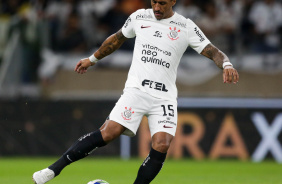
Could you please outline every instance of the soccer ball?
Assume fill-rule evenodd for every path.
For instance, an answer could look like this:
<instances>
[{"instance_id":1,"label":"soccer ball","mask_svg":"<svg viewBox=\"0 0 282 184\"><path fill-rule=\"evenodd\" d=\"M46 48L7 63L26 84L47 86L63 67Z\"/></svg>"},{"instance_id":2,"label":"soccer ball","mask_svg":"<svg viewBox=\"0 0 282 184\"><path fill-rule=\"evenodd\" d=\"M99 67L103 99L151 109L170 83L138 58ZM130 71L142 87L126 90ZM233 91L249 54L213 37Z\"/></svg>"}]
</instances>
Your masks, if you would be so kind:
<instances>
[{"instance_id":1,"label":"soccer ball","mask_svg":"<svg viewBox=\"0 0 282 184\"><path fill-rule=\"evenodd\" d=\"M96 179L96 180L91 181L86 184L110 184L108 182L100 179Z\"/></svg>"}]
</instances>

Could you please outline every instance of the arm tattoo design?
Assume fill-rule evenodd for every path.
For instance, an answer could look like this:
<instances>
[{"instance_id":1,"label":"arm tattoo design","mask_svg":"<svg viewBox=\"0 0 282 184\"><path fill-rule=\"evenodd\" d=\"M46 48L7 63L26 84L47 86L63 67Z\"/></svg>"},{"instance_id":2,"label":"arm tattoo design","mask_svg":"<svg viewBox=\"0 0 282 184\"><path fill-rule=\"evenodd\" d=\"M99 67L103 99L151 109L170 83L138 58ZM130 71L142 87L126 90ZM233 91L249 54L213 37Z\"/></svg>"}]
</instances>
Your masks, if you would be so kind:
<instances>
[{"instance_id":1,"label":"arm tattoo design","mask_svg":"<svg viewBox=\"0 0 282 184\"><path fill-rule=\"evenodd\" d=\"M222 66L224 62L229 62L229 58L221 51L213 45L212 44L208 44L203 50L201 53L201 54L214 61L217 66L222 69L223 69Z\"/></svg>"},{"instance_id":2,"label":"arm tattoo design","mask_svg":"<svg viewBox=\"0 0 282 184\"><path fill-rule=\"evenodd\" d=\"M121 30L118 31L118 32L108 37L102 44L100 48L96 51L97 57L97 59L101 59L109 55L119 48L127 39L124 35L123 35Z\"/></svg>"}]
</instances>

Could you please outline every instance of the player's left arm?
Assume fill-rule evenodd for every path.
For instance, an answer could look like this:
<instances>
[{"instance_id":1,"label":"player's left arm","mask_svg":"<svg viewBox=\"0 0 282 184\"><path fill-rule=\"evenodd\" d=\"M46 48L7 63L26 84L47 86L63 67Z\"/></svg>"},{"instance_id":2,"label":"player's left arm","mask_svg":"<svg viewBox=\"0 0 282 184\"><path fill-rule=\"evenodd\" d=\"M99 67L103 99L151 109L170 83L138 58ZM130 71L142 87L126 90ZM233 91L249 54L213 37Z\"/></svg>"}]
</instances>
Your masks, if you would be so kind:
<instances>
[{"instance_id":1,"label":"player's left arm","mask_svg":"<svg viewBox=\"0 0 282 184\"><path fill-rule=\"evenodd\" d=\"M205 56L210 59L214 61L217 66L222 69L223 69L223 82L226 83L232 83L232 80L235 85L237 83L239 79L239 75L237 71L230 62L229 58L221 51L216 47L212 44L210 43L205 47L201 53L201 55Z\"/></svg>"}]
</instances>

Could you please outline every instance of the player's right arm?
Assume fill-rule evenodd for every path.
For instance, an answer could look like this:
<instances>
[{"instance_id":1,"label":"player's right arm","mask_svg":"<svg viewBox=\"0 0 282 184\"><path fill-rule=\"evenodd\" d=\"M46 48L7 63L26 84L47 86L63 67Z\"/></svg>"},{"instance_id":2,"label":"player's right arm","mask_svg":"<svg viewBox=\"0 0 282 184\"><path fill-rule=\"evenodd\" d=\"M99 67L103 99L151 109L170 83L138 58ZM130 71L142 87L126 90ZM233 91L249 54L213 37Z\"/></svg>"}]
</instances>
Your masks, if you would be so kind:
<instances>
[{"instance_id":1,"label":"player's right arm","mask_svg":"<svg viewBox=\"0 0 282 184\"><path fill-rule=\"evenodd\" d=\"M118 32L108 37L102 44L98 50L94 53L94 57L98 59L99 60L109 55L119 48L128 38L126 38L123 34L121 28ZM78 73L82 74L86 72L88 67L95 65L95 63L90 61L89 58L83 58L85 59L81 59L77 64L74 70L75 71Z\"/></svg>"},{"instance_id":2,"label":"player's right arm","mask_svg":"<svg viewBox=\"0 0 282 184\"><path fill-rule=\"evenodd\" d=\"M101 59L109 55L119 48L128 38L126 38L123 34L121 28L118 32L110 36L103 42L101 46L94 54L95 57L100 60Z\"/></svg>"}]
</instances>

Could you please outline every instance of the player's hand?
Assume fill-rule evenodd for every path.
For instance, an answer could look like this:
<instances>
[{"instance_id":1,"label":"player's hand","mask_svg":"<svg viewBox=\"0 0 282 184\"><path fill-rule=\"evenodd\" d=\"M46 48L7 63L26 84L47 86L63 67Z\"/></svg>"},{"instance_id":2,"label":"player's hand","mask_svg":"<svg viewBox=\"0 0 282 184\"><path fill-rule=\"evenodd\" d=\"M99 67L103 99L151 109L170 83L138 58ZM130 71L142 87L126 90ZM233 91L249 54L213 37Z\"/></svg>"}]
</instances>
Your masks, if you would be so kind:
<instances>
[{"instance_id":1,"label":"player's hand","mask_svg":"<svg viewBox=\"0 0 282 184\"><path fill-rule=\"evenodd\" d=\"M223 70L223 82L225 83L229 83L229 84L233 82L235 85L239 80L239 75L236 69L231 66L226 66Z\"/></svg>"},{"instance_id":2,"label":"player's hand","mask_svg":"<svg viewBox=\"0 0 282 184\"><path fill-rule=\"evenodd\" d=\"M85 59L81 59L77 64L74 70L76 72L82 74L87 72L87 68L91 66L91 62L90 62L89 58L83 58Z\"/></svg>"}]
</instances>

